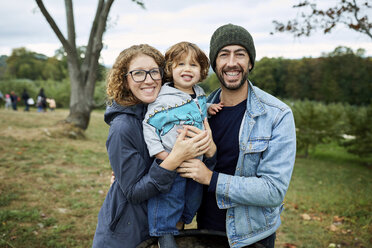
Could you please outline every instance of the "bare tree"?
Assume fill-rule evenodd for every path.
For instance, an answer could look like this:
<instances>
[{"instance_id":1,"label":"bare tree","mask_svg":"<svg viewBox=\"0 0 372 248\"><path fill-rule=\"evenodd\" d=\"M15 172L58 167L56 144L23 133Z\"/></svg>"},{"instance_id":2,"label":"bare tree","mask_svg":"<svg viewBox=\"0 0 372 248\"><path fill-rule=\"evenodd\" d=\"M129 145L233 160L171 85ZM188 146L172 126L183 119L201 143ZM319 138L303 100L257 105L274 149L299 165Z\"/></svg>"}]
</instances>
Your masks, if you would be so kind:
<instances>
[{"instance_id":1,"label":"bare tree","mask_svg":"<svg viewBox=\"0 0 372 248\"><path fill-rule=\"evenodd\" d=\"M372 6L369 0L355 1L357 0L340 0L336 6L324 10L318 9L317 4L313 1L304 0L298 4L293 6L293 8L298 8L302 10L309 10L309 12L303 11L300 14L298 18L289 21L285 24L275 20L272 22L274 23L276 32L289 32L298 37L303 36L310 36L312 32L318 28L322 29L325 34L330 32L339 24L343 24L348 28L366 35L372 39L372 35L371 31L372 23L369 21L367 13Z\"/></svg>"},{"instance_id":2,"label":"bare tree","mask_svg":"<svg viewBox=\"0 0 372 248\"><path fill-rule=\"evenodd\" d=\"M65 4L67 25L67 39L62 33L54 20L45 7L42 0L35 0L41 12L44 16L61 43L67 55L67 59L70 82L71 86L70 103L70 111L68 116L65 121L75 126L84 130L88 128L91 112L94 107L94 92L97 76L96 70L98 69L100 54L103 47L102 38L105 31L109 13L114 0L99 0L94 20L93 21L83 61L81 61L77 51L75 25L72 0L65 0ZM144 8L144 3L140 0L131 0L135 3Z\"/></svg>"}]
</instances>

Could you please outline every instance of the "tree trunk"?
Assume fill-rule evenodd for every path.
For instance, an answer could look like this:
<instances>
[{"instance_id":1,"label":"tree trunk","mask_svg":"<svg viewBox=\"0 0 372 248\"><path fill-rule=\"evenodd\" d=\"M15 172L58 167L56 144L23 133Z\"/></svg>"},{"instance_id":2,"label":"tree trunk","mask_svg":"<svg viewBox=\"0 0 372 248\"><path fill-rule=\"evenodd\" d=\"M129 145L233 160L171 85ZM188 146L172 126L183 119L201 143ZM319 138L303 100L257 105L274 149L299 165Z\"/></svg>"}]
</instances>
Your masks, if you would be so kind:
<instances>
[{"instance_id":1,"label":"tree trunk","mask_svg":"<svg viewBox=\"0 0 372 248\"><path fill-rule=\"evenodd\" d=\"M92 100L93 96L85 91L84 83L81 79L74 77L70 77L71 90L70 101L70 111L68 116L65 121L71 124L84 130L88 128L90 117L91 112L93 109ZM76 69L70 69L71 72Z\"/></svg>"},{"instance_id":2,"label":"tree trunk","mask_svg":"<svg viewBox=\"0 0 372 248\"><path fill-rule=\"evenodd\" d=\"M71 86L70 105L70 112L65 121L70 124L83 130L87 129L89 124L90 116L94 106L94 92L97 76L96 72L99 64L98 60L103 46L102 41L103 34L106 28L106 24L110 10L114 0L98 0L97 10L93 21L85 54L84 60L81 62L77 52L76 43L75 25L72 0L65 0L67 27L67 40L64 36L52 17L44 6L43 0L35 0L39 8L59 40L67 54L68 68ZM142 0L131 0L143 8L144 4Z\"/></svg>"}]
</instances>

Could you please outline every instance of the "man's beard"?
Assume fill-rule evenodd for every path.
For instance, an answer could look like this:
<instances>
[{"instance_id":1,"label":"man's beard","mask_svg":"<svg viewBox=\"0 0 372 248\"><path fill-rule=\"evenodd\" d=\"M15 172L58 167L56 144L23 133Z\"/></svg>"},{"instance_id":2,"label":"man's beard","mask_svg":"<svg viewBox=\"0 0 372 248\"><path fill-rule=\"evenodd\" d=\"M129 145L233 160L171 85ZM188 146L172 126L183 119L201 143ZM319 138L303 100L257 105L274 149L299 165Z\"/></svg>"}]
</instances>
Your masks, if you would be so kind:
<instances>
[{"instance_id":1,"label":"man's beard","mask_svg":"<svg viewBox=\"0 0 372 248\"><path fill-rule=\"evenodd\" d=\"M222 72L217 74L217 76L220 82L223 86L225 88L229 90L237 90L241 88L244 85L248 78L249 71L245 72L242 77L242 79L239 84L235 85L229 85L224 81L223 76L223 69ZM243 71L242 68L241 69L240 67L241 71Z\"/></svg>"}]
</instances>

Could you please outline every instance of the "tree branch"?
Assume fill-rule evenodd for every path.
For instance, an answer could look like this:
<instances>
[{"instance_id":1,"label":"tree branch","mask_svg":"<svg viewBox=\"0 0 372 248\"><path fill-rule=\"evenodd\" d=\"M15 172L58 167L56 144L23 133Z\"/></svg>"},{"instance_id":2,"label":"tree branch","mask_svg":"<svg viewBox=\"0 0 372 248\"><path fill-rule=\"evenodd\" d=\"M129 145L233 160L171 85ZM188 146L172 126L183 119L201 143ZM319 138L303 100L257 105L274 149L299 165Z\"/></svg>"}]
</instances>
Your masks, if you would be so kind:
<instances>
[{"instance_id":1,"label":"tree branch","mask_svg":"<svg viewBox=\"0 0 372 248\"><path fill-rule=\"evenodd\" d=\"M75 29L74 16L73 9L72 0L65 0L66 16L67 23L68 37L68 41L72 48L75 52L76 54L76 36Z\"/></svg>"},{"instance_id":2,"label":"tree branch","mask_svg":"<svg viewBox=\"0 0 372 248\"><path fill-rule=\"evenodd\" d=\"M59 40L62 44L64 48L67 53L72 51L71 47L68 42L65 38L60 30L54 20L46 9L44 5L42 0L35 0L44 17L46 18L46 20L49 24Z\"/></svg>"},{"instance_id":3,"label":"tree branch","mask_svg":"<svg viewBox=\"0 0 372 248\"><path fill-rule=\"evenodd\" d=\"M82 66L82 72L84 76L87 73L90 62L92 55L92 51L94 38L96 35L97 28L98 26L98 22L103 8L104 2L104 0L99 0L94 20L93 21L88 42L84 59Z\"/></svg>"},{"instance_id":4,"label":"tree branch","mask_svg":"<svg viewBox=\"0 0 372 248\"><path fill-rule=\"evenodd\" d=\"M99 2L100 11L97 7L97 13L96 15L97 19L97 23L92 25L92 40L89 41L91 46L87 52L87 60L84 61L84 65L86 65L89 70L83 74L85 79L88 84L87 87L92 89L90 90L94 90L94 82L96 81L91 79L96 77L96 72L98 64L99 57L103 46L102 41L103 34L106 28L107 18L114 0L109 0L103 2L101 6Z\"/></svg>"},{"instance_id":5,"label":"tree branch","mask_svg":"<svg viewBox=\"0 0 372 248\"><path fill-rule=\"evenodd\" d=\"M294 8L299 8L310 7L310 13L301 12L300 17L290 21L285 24L274 20L275 30L277 32L290 32L297 36L310 36L312 31L317 29L317 27L322 29L324 33L329 33L339 24L343 24L350 29L365 34L371 38L372 38L371 30L372 26L368 19L367 14L361 18L359 16L362 7L366 9L372 7L368 4L368 0L364 0L363 3L359 3L355 0L340 0L336 6L330 8L325 11L317 8L317 5L311 1L307 0L303 0L296 5L291 6Z\"/></svg>"}]
</instances>

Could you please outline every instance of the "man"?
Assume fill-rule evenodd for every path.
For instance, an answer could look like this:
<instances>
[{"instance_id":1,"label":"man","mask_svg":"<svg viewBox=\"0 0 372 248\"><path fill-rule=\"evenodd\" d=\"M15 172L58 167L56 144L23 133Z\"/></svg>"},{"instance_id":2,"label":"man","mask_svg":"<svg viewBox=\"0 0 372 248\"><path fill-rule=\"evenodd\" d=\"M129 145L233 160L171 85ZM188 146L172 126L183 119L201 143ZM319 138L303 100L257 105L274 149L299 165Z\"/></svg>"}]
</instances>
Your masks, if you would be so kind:
<instances>
[{"instance_id":1,"label":"man","mask_svg":"<svg viewBox=\"0 0 372 248\"><path fill-rule=\"evenodd\" d=\"M18 97L15 93L14 91L11 91L10 97L12 108L14 111L17 111L17 107Z\"/></svg>"},{"instance_id":2,"label":"man","mask_svg":"<svg viewBox=\"0 0 372 248\"><path fill-rule=\"evenodd\" d=\"M213 34L210 43L210 62L221 84L221 88L212 93L209 97L209 102L214 103L222 102L224 107L215 115L210 118L209 122L217 149L217 163L213 172L206 168L204 164L195 160L183 164L177 171L205 185L202 204L198 212L197 219L199 229L208 229L226 232L230 247L248 247L254 243L254 247L274 247L275 241L275 232L281 223L280 214L283 208L283 200L288 188L295 160L296 144L294 119L291 109L281 101L256 87L247 79L254 66L256 53L253 39L247 30L239 26L230 24L219 27Z\"/></svg>"}]
</instances>

